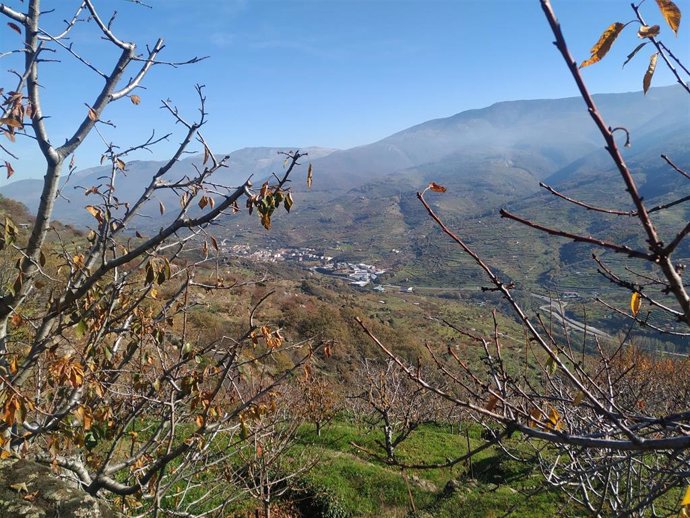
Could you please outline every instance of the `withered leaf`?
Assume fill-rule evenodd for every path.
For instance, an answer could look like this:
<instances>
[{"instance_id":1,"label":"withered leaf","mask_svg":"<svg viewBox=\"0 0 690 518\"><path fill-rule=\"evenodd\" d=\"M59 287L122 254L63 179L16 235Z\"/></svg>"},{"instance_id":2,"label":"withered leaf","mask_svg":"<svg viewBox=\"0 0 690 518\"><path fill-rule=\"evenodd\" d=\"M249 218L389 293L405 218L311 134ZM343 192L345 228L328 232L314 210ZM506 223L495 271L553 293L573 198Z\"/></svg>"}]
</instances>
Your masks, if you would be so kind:
<instances>
[{"instance_id":1,"label":"withered leaf","mask_svg":"<svg viewBox=\"0 0 690 518\"><path fill-rule=\"evenodd\" d=\"M672 30L677 34L681 19L681 12L674 2L670 0L656 0L659 8L667 23Z\"/></svg>"},{"instance_id":2,"label":"withered leaf","mask_svg":"<svg viewBox=\"0 0 690 518\"><path fill-rule=\"evenodd\" d=\"M0 125L5 125L11 128L15 128L19 129L23 128L23 123L19 120L13 118L7 117L2 117L4 118L0 118Z\"/></svg>"},{"instance_id":3,"label":"withered leaf","mask_svg":"<svg viewBox=\"0 0 690 518\"><path fill-rule=\"evenodd\" d=\"M657 52L650 57L650 61L647 69L643 78L643 90L645 95L649 89L651 85L652 78L654 74L659 53Z\"/></svg>"},{"instance_id":4,"label":"withered leaf","mask_svg":"<svg viewBox=\"0 0 690 518\"><path fill-rule=\"evenodd\" d=\"M134 94L129 96L131 102L135 105L139 105L141 101L141 97L135 94Z\"/></svg>"},{"instance_id":5,"label":"withered leaf","mask_svg":"<svg viewBox=\"0 0 690 518\"><path fill-rule=\"evenodd\" d=\"M644 25L639 28L637 35L641 38L650 38L654 37L658 35L660 31L659 25L655 25L651 26Z\"/></svg>"},{"instance_id":6,"label":"withered leaf","mask_svg":"<svg viewBox=\"0 0 690 518\"><path fill-rule=\"evenodd\" d=\"M591 55L590 58L582 62L579 67L582 68L600 61L608 52L616 39L625 26L625 24L619 22L615 22L606 29L597 42L590 51Z\"/></svg>"},{"instance_id":7,"label":"withered leaf","mask_svg":"<svg viewBox=\"0 0 690 518\"><path fill-rule=\"evenodd\" d=\"M627 57L624 63L623 64L623 68L644 46L649 42L647 41L640 43Z\"/></svg>"},{"instance_id":8,"label":"withered leaf","mask_svg":"<svg viewBox=\"0 0 690 518\"><path fill-rule=\"evenodd\" d=\"M92 121L96 122L98 119L98 115L96 111L93 108L89 107L88 112L88 118Z\"/></svg>"},{"instance_id":9,"label":"withered leaf","mask_svg":"<svg viewBox=\"0 0 690 518\"><path fill-rule=\"evenodd\" d=\"M6 161L5 162L5 166L7 170L7 178L9 179L15 172L15 171L10 162Z\"/></svg>"},{"instance_id":10,"label":"withered leaf","mask_svg":"<svg viewBox=\"0 0 690 518\"><path fill-rule=\"evenodd\" d=\"M159 211L162 216L165 212L165 208L162 202L159 201Z\"/></svg>"},{"instance_id":11,"label":"withered leaf","mask_svg":"<svg viewBox=\"0 0 690 518\"><path fill-rule=\"evenodd\" d=\"M311 162L308 167L307 178L306 183L308 188L310 189L312 185L313 179L313 168Z\"/></svg>"},{"instance_id":12,"label":"withered leaf","mask_svg":"<svg viewBox=\"0 0 690 518\"><path fill-rule=\"evenodd\" d=\"M120 158L116 158L115 161L115 165L117 169L122 170L124 171L126 167L126 163L122 160Z\"/></svg>"},{"instance_id":13,"label":"withered leaf","mask_svg":"<svg viewBox=\"0 0 690 518\"><path fill-rule=\"evenodd\" d=\"M19 26L12 22L9 22L7 23L8 27L9 27L16 32L21 35L22 33L22 32Z\"/></svg>"},{"instance_id":14,"label":"withered leaf","mask_svg":"<svg viewBox=\"0 0 690 518\"><path fill-rule=\"evenodd\" d=\"M435 182L431 182L427 188L435 192L443 193L447 191L447 188Z\"/></svg>"}]
</instances>

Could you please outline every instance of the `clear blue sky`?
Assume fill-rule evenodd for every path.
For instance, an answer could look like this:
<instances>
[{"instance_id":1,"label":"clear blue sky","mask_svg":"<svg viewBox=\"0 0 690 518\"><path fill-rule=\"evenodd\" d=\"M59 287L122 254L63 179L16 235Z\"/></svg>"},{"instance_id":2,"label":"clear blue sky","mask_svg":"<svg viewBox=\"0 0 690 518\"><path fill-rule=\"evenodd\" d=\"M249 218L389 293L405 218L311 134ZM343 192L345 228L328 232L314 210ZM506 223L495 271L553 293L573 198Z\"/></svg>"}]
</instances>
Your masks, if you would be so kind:
<instances>
[{"instance_id":1,"label":"clear blue sky","mask_svg":"<svg viewBox=\"0 0 690 518\"><path fill-rule=\"evenodd\" d=\"M124 99L105 112L118 128L102 128L107 139L131 145L155 127L160 131L174 129L159 106L161 98L171 98L185 114L195 115L194 83L207 85L209 121L204 133L216 152L222 153L249 146L320 146L346 148L371 142L417 123L504 100L567 97L577 92L554 46L538 0L365 0L204 0L145 0L153 10L122 0L97 2L108 15L117 8L116 31L144 47L162 36L167 44L162 59L179 60L208 54L209 60L184 68L156 67L145 80L139 107ZM101 79L63 54L64 64L45 63L41 80L45 87L44 112L51 116L49 127L59 144L86 110ZM576 60L583 61L605 27L615 21L627 22L634 17L627 0L553 0L553 4ZM620 68L627 54L640 42L630 25L604 60L583 71L593 92L639 91L651 50L648 45L624 70ZM662 37L687 63L690 59L690 18L682 22L678 39L665 25L653 0L642 5L649 22L662 24ZM95 35L93 25L84 23L74 32L72 42L90 59L109 70L113 55ZM95 166L103 144L94 136L77 155L79 167ZM16 180L42 174L36 159L26 155L15 164ZM15 80L7 72L12 58L1 58L0 85L10 89ZM8 48L17 35L1 24L0 52ZM653 85L667 85L674 81L661 65ZM162 146L152 155L138 155L162 160L170 146ZM690 1L676 0L680 8L690 17ZM53 26L58 28L67 11L53 15ZM50 2L61 9L78 1ZM28 144L19 142L13 147L25 153Z\"/></svg>"}]
</instances>

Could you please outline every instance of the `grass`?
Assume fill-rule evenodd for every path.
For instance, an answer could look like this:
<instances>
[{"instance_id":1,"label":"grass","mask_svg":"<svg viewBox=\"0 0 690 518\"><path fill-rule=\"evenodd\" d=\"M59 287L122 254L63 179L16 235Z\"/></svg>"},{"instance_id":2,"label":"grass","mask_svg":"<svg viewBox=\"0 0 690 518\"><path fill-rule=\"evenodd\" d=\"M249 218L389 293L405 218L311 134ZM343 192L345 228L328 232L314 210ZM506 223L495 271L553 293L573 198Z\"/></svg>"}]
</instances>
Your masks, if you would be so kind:
<instances>
[{"instance_id":1,"label":"grass","mask_svg":"<svg viewBox=\"0 0 690 518\"><path fill-rule=\"evenodd\" d=\"M375 432L366 433L350 422L339 420L324 430L320 438L310 430L302 433L303 448L309 449L321 461L304 477L304 483L311 493L319 495L323 506L315 516L354 517L477 517L508 516L533 517L554 516L565 502L564 496L554 491L543 491L542 482L531 466L512 460L497 450L487 450L474 458L471 469L468 462L446 469L407 470L404 478L400 468L387 465L367 455L353 446L353 442L367 449L376 449ZM467 440L464 433L451 433L450 428L431 424L423 426L400 447L400 459L404 462L443 462L446 458L460 456L467 451ZM479 444L478 430L474 429L470 435L470 443L473 448Z\"/></svg>"}]
</instances>

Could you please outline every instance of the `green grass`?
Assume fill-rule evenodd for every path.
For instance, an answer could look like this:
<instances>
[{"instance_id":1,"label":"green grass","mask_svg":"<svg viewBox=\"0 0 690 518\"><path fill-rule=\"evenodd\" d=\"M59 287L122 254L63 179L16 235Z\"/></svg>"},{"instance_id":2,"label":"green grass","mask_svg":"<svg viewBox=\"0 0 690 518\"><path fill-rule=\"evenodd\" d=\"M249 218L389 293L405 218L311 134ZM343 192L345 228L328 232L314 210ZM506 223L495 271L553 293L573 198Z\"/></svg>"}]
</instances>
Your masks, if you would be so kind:
<instances>
[{"instance_id":1,"label":"green grass","mask_svg":"<svg viewBox=\"0 0 690 518\"><path fill-rule=\"evenodd\" d=\"M398 467L386 465L353 446L352 442L369 450L376 450L376 434L360 429L354 424L341 420L326 428L320 437L316 437L312 430L305 430L302 435L303 446L321 460L304 478L303 483L310 493L319 496L320 507L314 516L345 517L476 517L509 516L532 517L554 516L565 502L564 496L556 491L543 491L543 482L531 466L512 460L498 450L486 450L473 459L471 470L468 462L446 469L406 470L406 481ZM467 451L465 432L451 434L450 427L424 425L399 448L400 460L407 463L438 462L461 455ZM477 430L473 428L469 442L473 448L480 444Z\"/></svg>"}]
</instances>

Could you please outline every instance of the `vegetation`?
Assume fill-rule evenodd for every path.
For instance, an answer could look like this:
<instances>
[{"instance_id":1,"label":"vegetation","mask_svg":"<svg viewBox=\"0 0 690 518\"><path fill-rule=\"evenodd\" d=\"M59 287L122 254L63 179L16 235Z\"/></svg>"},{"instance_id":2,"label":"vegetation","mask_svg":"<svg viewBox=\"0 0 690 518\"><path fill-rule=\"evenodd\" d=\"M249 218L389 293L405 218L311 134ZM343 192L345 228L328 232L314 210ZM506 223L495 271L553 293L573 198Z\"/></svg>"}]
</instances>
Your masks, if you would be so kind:
<instances>
[{"instance_id":1,"label":"vegetation","mask_svg":"<svg viewBox=\"0 0 690 518\"><path fill-rule=\"evenodd\" d=\"M566 208L518 202L499 213L510 224L498 229L464 217L483 206L472 199L445 221L438 215L451 207L446 187L431 180L415 208L390 184L375 197L354 193L362 210L354 213L345 198L330 206L320 223L342 225L353 232L350 242L333 245L340 259L356 258L364 251L394 266L389 283L420 284L414 292L391 289L382 293L357 291L338 280L284 266L225 260L214 224L245 211L264 231L280 230L294 205L292 180L306 157L299 151L284 152L284 170L255 188L249 180L231 188L216 177L228 158L215 155L202 133L206 118L204 89L197 86L198 118L191 121L167 99L162 106L182 132L181 144L141 187L135 202L118 199L118 189L133 151L155 147L162 137L121 147L108 141L108 110L119 101L140 105L142 82L153 66L193 64L161 61L162 39L138 56L136 44L119 39L114 15L107 21L92 0L83 0L67 17L61 34L48 32L39 0L30 0L18 10L0 3L0 11L20 40L7 54L17 61L16 84L4 91L0 126L11 143L0 147L7 176L14 174L14 139L33 138L46 165L41 200L34 218L11 200L0 200L4 224L0 232L0 457L29 456L76 480L86 493L107 497L130 516L311 516L446 516L645 515L675 512L688 480L689 429L687 359L659 358L644 350L686 345L690 305L681 259L689 254L685 196L651 205L621 153L631 131L607 124L579 69L600 61L627 25L612 23L578 68L548 0L540 1L554 37L625 189L606 201L630 204L629 211L581 200L599 180L590 177L567 195L543 183L542 187ZM49 52L73 60L103 80L72 131L58 136L46 122L51 108L43 103L43 89L60 88L37 80ZM75 169L75 152L92 131L104 140L105 183L82 186L90 227L83 233L53 221L55 200ZM655 48L642 82L647 92L659 57L687 90L675 57L659 38L661 28L645 25L639 5L632 5L641 42L628 60L649 44ZM118 55L110 73L99 72L106 65L87 62L66 38L83 26ZM502 185L489 167L482 188L493 204L501 204L535 177L517 165L510 185ZM559 295L569 288L581 290L607 308L584 306L584 317ZM657 0L661 15L675 33L681 13L670 0ZM578 270L594 249L599 276L583 278ZM181 174L172 169L188 151L200 151L200 159ZM449 174L473 162L461 156L434 167ZM154 229L139 224L151 204L161 218ZM569 241L558 248L531 234L535 231ZM367 227L395 220L384 237L373 235ZM509 260L492 267L509 249L533 268ZM690 175L665 155L664 164L686 181ZM613 308L618 318L605 324L611 335L598 329ZM649 192L664 197L670 190L648 185ZM461 222L469 240L450 230ZM309 190L314 172L309 164L304 175ZM480 254L472 241L488 237ZM420 174L408 169L396 181ZM690 512L690 499L684 498L681 512ZM441 242L435 226L451 239ZM400 242L410 245L398 258ZM595 215L576 219L581 210Z\"/></svg>"}]
</instances>

